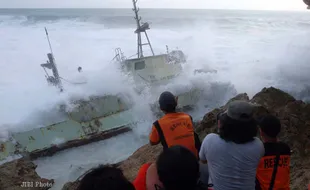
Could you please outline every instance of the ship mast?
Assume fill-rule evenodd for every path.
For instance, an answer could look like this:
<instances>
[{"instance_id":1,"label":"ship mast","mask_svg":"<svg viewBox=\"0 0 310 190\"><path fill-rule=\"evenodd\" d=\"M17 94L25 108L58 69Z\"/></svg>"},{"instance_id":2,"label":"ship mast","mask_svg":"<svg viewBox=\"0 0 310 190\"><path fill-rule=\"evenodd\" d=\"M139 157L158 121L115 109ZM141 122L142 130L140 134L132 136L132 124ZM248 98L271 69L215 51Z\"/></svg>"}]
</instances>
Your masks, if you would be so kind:
<instances>
[{"instance_id":1,"label":"ship mast","mask_svg":"<svg viewBox=\"0 0 310 190\"><path fill-rule=\"evenodd\" d=\"M136 21L137 25L137 30L136 28L135 33L137 33L137 54L138 58L140 58L144 57L143 55L143 51L142 46L145 45L149 45L150 48L153 56L155 55L149 39L147 34L146 30L149 30L149 24L146 22L141 25L140 20L141 22L141 17L139 17L138 12L139 12L139 8L137 8L136 4L138 0L132 0L133 2L133 10L135 13L135 17L134 17ZM141 32L144 32L145 36L147 40L147 43L142 43L141 34Z\"/></svg>"},{"instance_id":2,"label":"ship mast","mask_svg":"<svg viewBox=\"0 0 310 190\"><path fill-rule=\"evenodd\" d=\"M49 38L49 37L46 27L45 30L46 34L50 49L51 53L48 53L47 55L49 60L45 63L40 65L43 67L43 68L46 74L46 78L49 84L51 84L58 87L62 93L63 89L63 88L61 80L59 74L55 61L51 45ZM52 70L53 76L49 76L46 70L46 68Z\"/></svg>"}]
</instances>

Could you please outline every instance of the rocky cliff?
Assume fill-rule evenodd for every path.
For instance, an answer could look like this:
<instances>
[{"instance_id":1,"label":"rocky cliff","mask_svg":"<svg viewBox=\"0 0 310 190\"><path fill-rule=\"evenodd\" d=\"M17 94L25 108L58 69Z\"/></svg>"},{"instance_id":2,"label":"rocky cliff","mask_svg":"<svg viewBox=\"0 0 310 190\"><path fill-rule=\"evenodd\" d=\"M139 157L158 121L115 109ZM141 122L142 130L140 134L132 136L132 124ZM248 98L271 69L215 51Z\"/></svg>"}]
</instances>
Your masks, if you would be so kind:
<instances>
[{"instance_id":1,"label":"rocky cliff","mask_svg":"<svg viewBox=\"0 0 310 190\"><path fill-rule=\"evenodd\" d=\"M20 159L1 165L0 168L0 189L3 190L35 190L33 189L40 190L46 190L51 188L54 182L53 180L44 179L39 177L35 170L37 166L31 162L24 159Z\"/></svg>"},{"instance_id":2,"label":"rocky cliff","mask_svg":"<svg viewBox=\"0 0 310 190\"><path fill-rule=\"evenodd\" d=\"M292 150L291 171L291 190L305 190L310 182L310 105L298 100L296 100L290 95L282 91L272 87L262 89L262 91L258 93L250 100L246 93L240 94L230 100L227 104L208 113L204 117L202 121L197 124L196 130L202 140L209 132L216 132L216 115L225 109L230 101L235 100L245 100L256 104L257 106L255 114L258 116L268 113L272 113L279 117L283 126L282 131L279 138L290 145ZM40 180L34 170L35 168L33 164L23 161L14 161L0 167L0 185L0 189L10 189L1 187L10 187L17 184L17 182L24 181L31 181ZM119 163L119 167L122 168L129 180L134 180L140 166L147 162L154 161L162 149L161 146L150 147L148 144L140 148L131 156L123 162ZM23 165L24 163L27 172L20 172L16 174L12 171L17 162ZM63 190L75 190L78 184L78 181L67 183L63 188Z\"/></svg>"}]
</instances>

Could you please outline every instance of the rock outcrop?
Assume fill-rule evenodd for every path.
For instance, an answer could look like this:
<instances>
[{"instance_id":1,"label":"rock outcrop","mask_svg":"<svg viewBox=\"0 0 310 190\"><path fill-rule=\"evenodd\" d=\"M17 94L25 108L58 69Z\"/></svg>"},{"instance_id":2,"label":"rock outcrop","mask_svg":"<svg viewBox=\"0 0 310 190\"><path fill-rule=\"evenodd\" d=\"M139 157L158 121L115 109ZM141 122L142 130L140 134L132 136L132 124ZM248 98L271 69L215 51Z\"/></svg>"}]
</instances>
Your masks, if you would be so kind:
<instances>
[{"instance_id":1,"label":"rock outcrop","mask_svg":"<svg viewBox=\"0 0 310 190\"><path fill-rule=\"evenodd\" d=\"M32 189L41 190L46 190L51 188L54 182L54 180L50 180L42 178L39 177L35 170L37 166L33 163L24 159L19 159L14 161L4 164L0 166L0 189L3 190L34 190Z\"/></svg>"}]
</instances>

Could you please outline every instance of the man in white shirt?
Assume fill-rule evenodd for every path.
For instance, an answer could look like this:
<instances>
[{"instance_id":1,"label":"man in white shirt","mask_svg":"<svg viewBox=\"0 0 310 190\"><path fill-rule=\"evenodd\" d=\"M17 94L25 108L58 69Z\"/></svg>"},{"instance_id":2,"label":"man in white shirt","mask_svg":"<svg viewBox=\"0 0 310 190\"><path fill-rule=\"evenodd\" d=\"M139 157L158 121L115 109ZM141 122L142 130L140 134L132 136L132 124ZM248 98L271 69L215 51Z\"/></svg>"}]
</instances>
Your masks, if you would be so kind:
<instances>
[{"instance_id":1,"label":"man in white shirt","mask_svg":"<svg viewBox=\"0 0 310 190\"><path fill-rule=\"evenodd\" d=\"M255 185L256 169L262 156L264 155L264 144L256 137L257 133L257 125L255 120L253 117L254 106L248 102L242 101L234 101L229 104L227 111L218 115L218 120L219 134L212 133L207 135L203 141L199 155L202 164L208 164L209 176L211 180L215 190L230 190L234 189L243 190L255 190ZM201 170L201 178L204 179L204 175L208 175L205 170Z\"/></svg>"}]
</instances>

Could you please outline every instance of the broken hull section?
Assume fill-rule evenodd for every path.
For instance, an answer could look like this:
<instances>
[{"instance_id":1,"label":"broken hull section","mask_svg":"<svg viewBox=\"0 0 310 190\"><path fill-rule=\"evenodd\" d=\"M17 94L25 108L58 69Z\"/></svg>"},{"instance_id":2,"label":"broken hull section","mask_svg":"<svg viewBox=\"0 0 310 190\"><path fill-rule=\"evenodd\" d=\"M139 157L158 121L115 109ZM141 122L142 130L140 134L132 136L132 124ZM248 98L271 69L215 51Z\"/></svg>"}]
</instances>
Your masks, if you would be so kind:
<instances>
[{"instance_id":1,"label":"broken hull section","mask_svg":"<svg viewBox=\"0 0 310 190\"><path fill-rule=\"evenodd\" d=\"M80 105L77 112L75 111L68 113L68 120L51 125L46 127L36 128L28 131L11 134L9 141L0 143L0 160L3 160L10 156L18 154L25 156L30 156L30 158L35 158L43 156L51 156L56 152L62 150L90 143L96 141L106 139L119 134L124 133L130 130L130 125L136 122L132 114L132 110L128 106L122 99L116 96L106 96L102 97L98 97L88 102L83 102L84 105ZM103 115L101 117L97 115Z\"/></svg>"},{"instance_id":2,"label":"broken hull section","mask_svg":"<svg viewBox=\"0 0 310 190\"><path fill-rule=\"evenodd\" d=\"M175 96L176 96L178 100L177 111L186 111L194 109L199 101L203 93L203 90L196 88L191 88L193 89L186 91L188 92L176 93L175 92ZM163 114L161 110L160 109L159 103L157 100L154 104L150 105L151 107L152 112L158 117L163 116Z\"/></svg>"},{"instance_id":3,"label":"broken hull section","mask_svg":"<svg viewBox=\"0 0 310 190\"><path fill-rule=\"evenodd\" d=\"M110 95L99 97L91 97L89 101L81 100L75 102L76 106L72 111L67 113L67 119L61 122L51 125L45 127L37 128L28 131L15 133L11 134L9 141L0 143L0 160L3 160L10 156L18 154L33 159L45 156L51 156L58 151L83 145L93 142L106 139L131 130L131 125L132 125L140 121L134 116L132 97L123 95L114 96ZM201 91L197 89L192 90L184 93L177 94L178 98L178 108L181 109L185 107L189 107L195 105L200 97ZM151 110L159 118L161 114L157 100L150 108L156 108ZM62 112L66 109L63 105L61 108Z\"/></svg>"},{"instance_id":4,"label":"broken hull section","mask_svg":"<svg viewBox=\"0 0 310 190\"><path fill-rule=\"evenodd\" d=\"M190 91L178 94L177 93L178 100L178 104L177 108L181 109L185 107L191 106L195 106L199 100L203 92L203 90L196 88L195 88L191 90Z\"/></svg>"}]
</instances>

